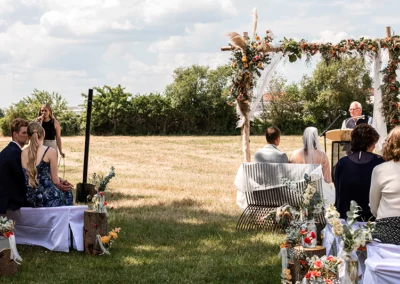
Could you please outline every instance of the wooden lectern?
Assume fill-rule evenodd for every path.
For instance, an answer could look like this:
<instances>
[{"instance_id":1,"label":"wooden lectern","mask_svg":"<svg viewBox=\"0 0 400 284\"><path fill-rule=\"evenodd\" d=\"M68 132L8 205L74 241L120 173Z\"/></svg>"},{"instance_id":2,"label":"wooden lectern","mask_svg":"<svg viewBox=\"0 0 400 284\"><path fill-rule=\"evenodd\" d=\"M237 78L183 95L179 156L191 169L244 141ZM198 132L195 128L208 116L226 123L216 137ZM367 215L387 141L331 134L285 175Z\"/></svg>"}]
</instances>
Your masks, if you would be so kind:
<instances>
[{"instance_id":1,"label":"wooden lectern","mask_svg":"<svg viewBox=\"0 0 400 284\"><path fill-rule=\"evenodd\" d=\"M340 158L346 156L350 153L351 149L350 141L352 129L348 129L340 130L342 129L338 129L334 130L328 131L326 133L326 138L332 141L331 156L331 172L333 176L334 171L334 167Z\"/></svg>"}]
</instances>

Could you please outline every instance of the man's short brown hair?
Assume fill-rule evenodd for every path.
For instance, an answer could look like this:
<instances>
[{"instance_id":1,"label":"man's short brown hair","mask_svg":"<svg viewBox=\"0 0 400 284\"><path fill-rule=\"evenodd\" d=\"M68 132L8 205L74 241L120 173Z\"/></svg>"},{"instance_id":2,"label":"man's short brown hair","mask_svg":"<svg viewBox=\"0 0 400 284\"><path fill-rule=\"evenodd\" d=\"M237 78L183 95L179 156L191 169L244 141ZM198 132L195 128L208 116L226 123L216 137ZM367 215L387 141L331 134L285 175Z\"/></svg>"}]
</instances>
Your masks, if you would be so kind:
<instances>
[{"instance_id":1,"label":"man's short brown hair","mask_svg":"<svg viewBox=\"0 0 400 284\"><path fill-rule=\"evenodd\" d=\"M272 127L267 128L265 133L266 141L271 144L272 144L280 137L281 133L280 129L275 126L270 126Z\"/></svg>"},{"instance_id":2,"label":"man's short brown hair","mask_svg":"<svg viewBox=\"0 0 400 284\"><path fill-rule=\"evenodd\" d=\"M11 137L12 137L14 132L20 133L19 132L21 127L27 127L29 124L30 123L26 120L21 118L17 118L12 121L10 131L11 129Z\"/></svg>"}]
</instances>

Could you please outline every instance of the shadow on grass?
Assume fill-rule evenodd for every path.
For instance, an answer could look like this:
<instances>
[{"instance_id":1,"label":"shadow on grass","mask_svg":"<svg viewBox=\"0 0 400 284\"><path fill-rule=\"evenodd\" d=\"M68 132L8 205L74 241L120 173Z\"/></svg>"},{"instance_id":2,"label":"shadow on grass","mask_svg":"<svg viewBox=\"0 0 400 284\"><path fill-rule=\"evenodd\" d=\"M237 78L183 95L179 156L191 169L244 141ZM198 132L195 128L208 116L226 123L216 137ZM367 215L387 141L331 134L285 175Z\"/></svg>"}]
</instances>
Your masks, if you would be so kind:
<instances>
[{"instance_id":1,"label":"shadow on grass","mask_svg":"<svg viewBox=\"0 0 400 284\"><path fill-rule=\"evenodd\" d=\"M122 228L119 238L111 249L111 256L89 256L79 252L65 253L51 252L39 247L17 246L24 260L18 275L7 278L7 283L164 283L280 283L280 261L277 257L282 236L270 234L249 232L239 232L234 229L238 217L222 214L218 214L197 208L197 202L190 199L183 200L161 205L123 208L116 209L110 217L109 228L118 227Z\"/></svg>"}]
</instances>

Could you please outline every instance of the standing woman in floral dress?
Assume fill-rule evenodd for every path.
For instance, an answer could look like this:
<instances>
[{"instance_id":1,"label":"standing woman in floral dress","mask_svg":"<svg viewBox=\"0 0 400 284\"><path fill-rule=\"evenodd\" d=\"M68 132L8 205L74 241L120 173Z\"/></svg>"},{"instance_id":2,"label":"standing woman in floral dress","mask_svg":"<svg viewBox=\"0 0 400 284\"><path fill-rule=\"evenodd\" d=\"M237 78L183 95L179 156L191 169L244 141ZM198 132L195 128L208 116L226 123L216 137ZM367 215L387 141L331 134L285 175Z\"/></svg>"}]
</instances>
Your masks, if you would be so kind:
<instances>
[{"instance_id":1,"label":"standing woman in floral dress","mask_svg":"<svg viewBox=\"0 0 400 284\"><path fill-rule=\"evenodd\" d=\"M46 137L44 139L43 145L53 147L57 152L57 147L59 151L62 158L66 157L62 150L61 131L60 123L54 116L50 105L48 103L42 105L39 111L39 115L36 121L44 128Z\"/></svg>"}]
</instances>

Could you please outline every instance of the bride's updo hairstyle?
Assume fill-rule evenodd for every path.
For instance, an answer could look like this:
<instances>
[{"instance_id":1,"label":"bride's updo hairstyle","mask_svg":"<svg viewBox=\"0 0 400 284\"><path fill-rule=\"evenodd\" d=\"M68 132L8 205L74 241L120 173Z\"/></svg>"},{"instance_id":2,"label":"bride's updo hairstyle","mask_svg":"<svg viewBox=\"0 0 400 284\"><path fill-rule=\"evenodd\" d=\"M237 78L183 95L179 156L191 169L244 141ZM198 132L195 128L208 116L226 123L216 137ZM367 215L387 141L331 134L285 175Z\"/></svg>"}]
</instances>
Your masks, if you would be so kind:
<instances>
[{"instance_id":1,"label":"bride's updo hairstyle","mask_svg":"<svg viewBox=\"0 0 400 284\"><path fill-rule=\"evenodd\" d=\"M37 151L39 146L39 142L45 138L45 132L42 126L36 122L32 122L28 125L27 132L29 138L28 153L28 158L27 169L29 180L29 184L32 188L36 188L38 186L37 181L37 176L38 174L36 165L37 155Z\"/></svg>"},{"instance_id":2,"label":"bride's updo hairstyle","mask_svg":"<svg viewBox=\"0 0 400 284\"><path fill-rule=\"evenodd\" d=\"M385 161L389 161L393 160L395 162L399 162L400 160L400 126L396 126L389 134L383 147L383 158Z\"/></svg>"}]
</instances>

